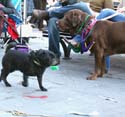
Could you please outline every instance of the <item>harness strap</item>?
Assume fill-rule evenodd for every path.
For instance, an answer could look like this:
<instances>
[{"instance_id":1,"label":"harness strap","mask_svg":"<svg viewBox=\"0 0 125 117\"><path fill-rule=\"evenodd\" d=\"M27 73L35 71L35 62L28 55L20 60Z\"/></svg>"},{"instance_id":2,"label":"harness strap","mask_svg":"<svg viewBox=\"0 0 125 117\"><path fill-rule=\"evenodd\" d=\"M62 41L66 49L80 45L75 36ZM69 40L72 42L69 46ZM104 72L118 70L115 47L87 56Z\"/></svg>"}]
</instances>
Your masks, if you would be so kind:
<instances>
[{"instance_id":1,"label":"harness strap","mask_svg":"<svg viewBox=\"0 0 125 117\"><path fill-rule=\"evenodd\" d=\"M34 64L38 65L37 66L41 67L41 65L39 61L35 60L33 60Z\"/></svg>"},{"instance_id":2,"label":"harness strap","mask_svg":"<svg viewBox=\"0 0 125 117\"><path fill-rule=\"evenodd\" d=\"M78 34L82 29L90 16L91 15L87 15L85 18L85 19L82 23L82 24L77 31Z\"/></svg>"}]
</instances>

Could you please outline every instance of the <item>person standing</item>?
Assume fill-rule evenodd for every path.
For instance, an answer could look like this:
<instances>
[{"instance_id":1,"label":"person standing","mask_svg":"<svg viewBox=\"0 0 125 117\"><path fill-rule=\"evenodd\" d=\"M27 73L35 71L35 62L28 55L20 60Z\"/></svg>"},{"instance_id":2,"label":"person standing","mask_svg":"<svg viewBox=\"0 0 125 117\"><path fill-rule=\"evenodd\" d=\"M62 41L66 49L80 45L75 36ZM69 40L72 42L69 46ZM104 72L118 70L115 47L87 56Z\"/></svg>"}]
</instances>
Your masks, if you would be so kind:
<instances>
[{"instance_id":1,"label":"person standing","mask_svg":"<svg viewBox=\"0 0 125 117\"><path fill-rule=\"evenodd\" d=\"M33 0L34 6L35 9L44 10L46 9L47 1L48 0Z\"/></svg>"}]
</instances>

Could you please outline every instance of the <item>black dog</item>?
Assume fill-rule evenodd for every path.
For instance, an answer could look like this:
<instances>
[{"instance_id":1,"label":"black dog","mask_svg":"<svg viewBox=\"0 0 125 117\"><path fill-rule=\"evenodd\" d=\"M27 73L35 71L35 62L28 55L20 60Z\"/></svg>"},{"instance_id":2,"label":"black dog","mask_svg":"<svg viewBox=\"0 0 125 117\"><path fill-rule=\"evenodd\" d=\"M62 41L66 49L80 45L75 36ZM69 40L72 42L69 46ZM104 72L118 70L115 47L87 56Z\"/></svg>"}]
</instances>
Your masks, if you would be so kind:
<instances>
[{"instance_id":1,"label":"black dog","mask_svg":"<svg viewBox=\"0 0 125 117\"><path fill-rule=\"evenodd\" d=\"M55 54L53 52L46 50L42 50L42 49L34 51L28 52L24 52L17 50L11 50L11 49L7 51L2 59L2 67L3 67L1 71L0 82L2 79L7 87L8 87L12 86L8 83L7 78L8 74L16 70L18 70L22 72L23 74L23 80L22 85L26 87L28 86L28 76L37 76L37 81L38 79L39 86L42 91L47 91L47 89L43 87L42 82L42 77L44 72L46 68L52 65L56 65L57 64L57 60Z\"/></svg>"}]
</instances>

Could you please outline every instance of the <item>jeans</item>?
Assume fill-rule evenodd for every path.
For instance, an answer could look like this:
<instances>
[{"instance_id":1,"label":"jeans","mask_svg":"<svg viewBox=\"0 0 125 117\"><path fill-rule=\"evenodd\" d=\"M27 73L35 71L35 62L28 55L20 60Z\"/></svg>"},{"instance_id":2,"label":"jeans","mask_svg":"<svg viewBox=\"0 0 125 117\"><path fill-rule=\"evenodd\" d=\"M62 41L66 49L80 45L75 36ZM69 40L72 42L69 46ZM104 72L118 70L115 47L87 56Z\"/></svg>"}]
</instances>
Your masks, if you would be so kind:
<instances>
[{"instance_id":1,"label":"jeans","mask_svg":"<svg viewBox=\"0 0 125 117\"><path fill-rule=\"evenodd\" d=\"M61 56L59 44L60 40L59 29L57 28L56 21L60 18L62 18L67 11L74 9L79 9L85 12L86 12L91 15L91 11L87 5L87 4L83 2L78 2L80 3L76 3L72 5L65 6L55 10L49 12L50 20L49 18L48 24L48 28L49 44L49 50L53 51L59 59L60 55Z\"/></svg>"},{"instance_id":2,"label":"jeans","mask_svg":"<svg viewBox=\"0 0 125 117\"><path fill-rule=\"evenodd\" d=\"M61 18L65 15L63 14L70 10L75 9L79 9L87 13L92 15L91 11L90 10L90 9L86 3L82 2L79 2L71 5L69 5L62 7L58 8L58 9L47 12L49 13L49 17L51 18L54 17Z\"/></svg>"},{"instance_id":3,"label":"jeans","mask_svg":"<svg viewBox=\"0 0 125 117\"><path fill-rule=\"evenodd\" d=\"M58 59L59 58L60 58L61 55L60 50L59 41L60 43L60 38L59 29L57 28L56 21L59 19L55 17L51 18L50 18L48 22L48 30L49 44L49 50L53 51L56 55Z\"/></svg>"},{"instance_id":4,"label":"jeans","mask_svg":"<svg viewBox=\"0 0 125 117\"><path fill-rule=\"evenodd\" d=\"M112 15L116 13L116 11L111 9L106 8L106 9L101 10L100 14L95 18L99 19L102 19L111 15ZM108 20L115 22L125 21L125 15L121 13L119 13L119 14L115 16Z\"/></svg>"}]
</instances>

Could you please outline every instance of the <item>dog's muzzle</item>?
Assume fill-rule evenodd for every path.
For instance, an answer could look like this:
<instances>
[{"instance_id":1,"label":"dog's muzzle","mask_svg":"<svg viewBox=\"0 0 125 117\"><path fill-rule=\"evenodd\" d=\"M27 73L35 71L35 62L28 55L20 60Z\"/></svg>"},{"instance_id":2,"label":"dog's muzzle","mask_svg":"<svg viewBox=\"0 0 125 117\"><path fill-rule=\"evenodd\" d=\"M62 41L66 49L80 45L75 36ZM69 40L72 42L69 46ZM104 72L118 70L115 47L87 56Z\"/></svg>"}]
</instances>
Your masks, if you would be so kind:
<instances>
[{"instance_id":1,"label":"dog's muzzle","mask_svg":"<svg viewBox=\"0 0 125 117\"><path fill-rule=\"evenodd\" d=\"M52 61L52 65L51 63L52 66L60 64L60 59L58 58L54 58Z\"/></svg>"}]
</instances>

